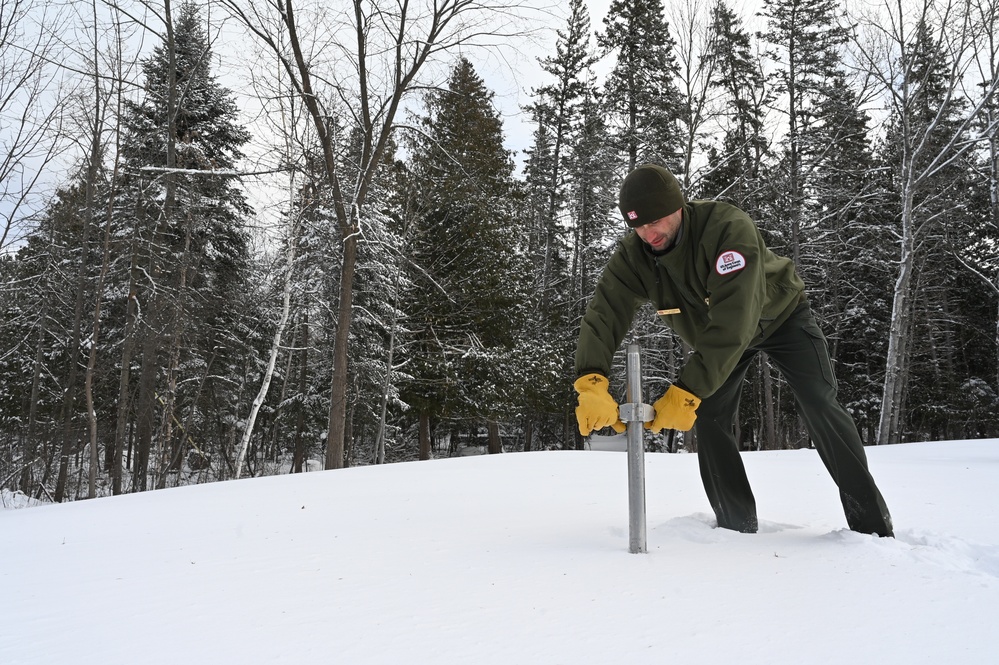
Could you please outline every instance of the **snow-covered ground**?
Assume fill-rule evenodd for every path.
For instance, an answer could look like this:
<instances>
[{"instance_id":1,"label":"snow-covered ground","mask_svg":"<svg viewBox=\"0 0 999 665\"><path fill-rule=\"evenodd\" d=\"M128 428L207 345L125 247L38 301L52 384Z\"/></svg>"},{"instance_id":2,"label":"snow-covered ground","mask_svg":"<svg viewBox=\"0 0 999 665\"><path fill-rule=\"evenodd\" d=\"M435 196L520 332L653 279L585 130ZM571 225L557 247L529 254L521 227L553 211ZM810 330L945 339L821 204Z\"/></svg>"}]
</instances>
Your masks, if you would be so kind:
<instances>
[{"instance_id":1,"label":"snow-covered ground","mask_svg":"<svg viewBox=\"0 0 999 665\"><path fill-rule=\"evenodd\" d=\"M355 664L636 664L994 663L999 645L999 440L905 444L868 450L871 466L894 515L897 539L880 539L847 531L835 489L813 450L747 453L744 458L760 505L761 532L752 536L714 528L693 455L647 454L648 554L629 554L626 456L618 452L548 452L463 458L218 483L61 505L0 511L0 661L3 665L332 663Z\"/></svg>"}]
</instances>

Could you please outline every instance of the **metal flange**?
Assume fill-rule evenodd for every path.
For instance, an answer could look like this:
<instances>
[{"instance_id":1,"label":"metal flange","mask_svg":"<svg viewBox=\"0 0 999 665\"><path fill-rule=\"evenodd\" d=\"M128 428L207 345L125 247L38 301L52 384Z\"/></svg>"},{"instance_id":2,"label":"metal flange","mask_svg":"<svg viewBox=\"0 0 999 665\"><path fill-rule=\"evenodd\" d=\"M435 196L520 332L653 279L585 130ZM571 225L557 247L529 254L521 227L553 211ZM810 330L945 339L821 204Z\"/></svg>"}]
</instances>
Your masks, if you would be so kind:
<instances>
[{"instance_id":1,"label":"metal flange","mask_svg":"<svg viewBox=\"0 0 999 665\"><path fill-rule=\"evenodd\" d=\"M654 409L651 405L643 403L627 403L619 405L619 417L621 421L625 423L634 422L639 422L643 423L652 421L655 417L655 413Z\"/></svg>"}]
</instances>

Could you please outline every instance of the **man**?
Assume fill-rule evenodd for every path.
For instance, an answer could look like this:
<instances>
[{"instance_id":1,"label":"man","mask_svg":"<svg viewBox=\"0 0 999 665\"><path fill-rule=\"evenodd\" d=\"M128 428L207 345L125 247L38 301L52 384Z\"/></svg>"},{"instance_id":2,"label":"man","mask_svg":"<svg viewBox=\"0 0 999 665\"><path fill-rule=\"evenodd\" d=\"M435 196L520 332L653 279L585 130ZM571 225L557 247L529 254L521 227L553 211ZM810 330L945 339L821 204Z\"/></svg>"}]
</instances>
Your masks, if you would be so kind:
<instances>
[{"instance_id":1,"label":"man","mask_svg":"<svg viewBox=\"0 0 999 665\"><path fill-rule=\"evenodd\" d=\"M576 414L582 436L608 425L623 432L616 401L609 395L607 377L613 357L640 306L651 301L662 321L694 350L677 378L654 406L655 419L645 425L655 433L668 428L685 431L695 428L701 477L719 527L751 533L759 529L756 506L733 431L743 380L754 356L764 350L787 381L796 398L799 411L823 463L837 485L849 527L857 532L893 536L890 513L869 471L863 446L853 419L837 400L836 380L824 336L816 324L804 294L804 286L792 262L769 251L753 221L738 208L718 201L685 201L674 175L659 165L643 165L627 175L620 189L619 208L626 224L634 230L622 240L602 273L582 323L576 356L578 404Z\"/></svg>"}]
</instances>

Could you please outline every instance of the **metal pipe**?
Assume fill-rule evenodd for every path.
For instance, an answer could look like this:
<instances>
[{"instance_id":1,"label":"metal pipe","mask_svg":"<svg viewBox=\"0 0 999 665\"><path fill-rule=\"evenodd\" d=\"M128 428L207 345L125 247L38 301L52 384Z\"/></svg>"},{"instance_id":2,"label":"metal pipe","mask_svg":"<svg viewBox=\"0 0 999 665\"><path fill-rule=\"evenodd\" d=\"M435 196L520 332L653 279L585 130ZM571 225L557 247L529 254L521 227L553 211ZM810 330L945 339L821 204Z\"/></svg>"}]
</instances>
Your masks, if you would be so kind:
<instances>
[{"instance_id":1,"label":"metal pipe","mask_svg":"<svg viewBox=\"0 0 999 665\"><path fill-rule=\"evenodd\" d=\"M647 553L644 449L643 436L644 422L652 408L642 402L640 349L638 344L631 343L627 348L627 380L626 399L628 403L627 445L629 502L629 552L634 553Z\"/></svg>"}]
</instances>

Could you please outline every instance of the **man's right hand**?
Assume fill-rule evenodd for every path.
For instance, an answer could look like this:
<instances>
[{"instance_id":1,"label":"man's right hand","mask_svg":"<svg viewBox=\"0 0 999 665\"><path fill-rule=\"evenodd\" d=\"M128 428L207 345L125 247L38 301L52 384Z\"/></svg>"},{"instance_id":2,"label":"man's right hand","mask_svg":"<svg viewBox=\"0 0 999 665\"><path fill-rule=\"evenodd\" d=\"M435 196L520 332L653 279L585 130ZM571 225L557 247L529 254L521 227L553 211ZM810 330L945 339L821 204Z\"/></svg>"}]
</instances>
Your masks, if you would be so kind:
<instances>
[{"instance_id":1,"label":"man's right hand","mask_svg":"<svg viewBox=\"0 0 999 665\"><path fill-rule=\"evenodd\" d=\"M578 394L578 405L576 409L576 414L579 430L582 436L587 436L593 431L609 426L619 433L626 431L626 425L620 420L617 402L612 398L608 391L609 383L607 378L599 374L593 373L582 376L575 381L574 387Z\"/></svg>"}]
</instances>

